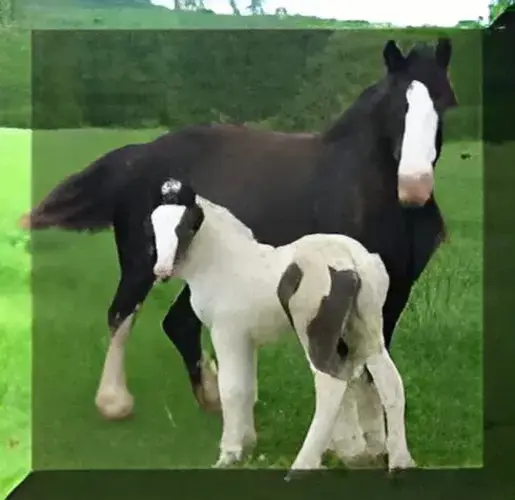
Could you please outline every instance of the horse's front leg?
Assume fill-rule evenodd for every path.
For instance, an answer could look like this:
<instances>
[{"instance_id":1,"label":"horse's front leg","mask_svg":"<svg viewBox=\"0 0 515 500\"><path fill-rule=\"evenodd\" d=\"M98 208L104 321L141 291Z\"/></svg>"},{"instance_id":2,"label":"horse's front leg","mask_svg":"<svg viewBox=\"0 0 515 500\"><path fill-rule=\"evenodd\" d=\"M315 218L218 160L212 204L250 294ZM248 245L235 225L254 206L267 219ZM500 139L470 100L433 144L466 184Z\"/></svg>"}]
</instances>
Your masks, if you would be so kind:
<instances>
[{"instance_id":1,"label":"horse's front leg","mask_svg":"<svg viewBox=\"0 0 515 500\"><path fill-rule=\"evenodd\" d=\"M139 308L153 286L154 277L150 271L130 272L125 271L122 275L118 288L108 313L108 322L111 336L95 400L98 411L108 420L118 420L129 416L133 410L133 397L127 389L124 362L125 343L133 327L137 312Z\"/></svg>"},{"instance_id":2,"label":"horse's front leg","mask_svg":"<svg viewBox=\"0 0 515 500\"><path fill-rule=\"evenodd\" d=\"M226 467L241 460L245 448L253 446L256 441L256 435L253 410L255 397L255 386L256 360L255 345L247 332L224 328L219 328L215 326L211 333L213 344L218 361L218 383L222 408L223 422L223 432L220 444L220 455L214 467Z\"/></svg>"}]
</instances>

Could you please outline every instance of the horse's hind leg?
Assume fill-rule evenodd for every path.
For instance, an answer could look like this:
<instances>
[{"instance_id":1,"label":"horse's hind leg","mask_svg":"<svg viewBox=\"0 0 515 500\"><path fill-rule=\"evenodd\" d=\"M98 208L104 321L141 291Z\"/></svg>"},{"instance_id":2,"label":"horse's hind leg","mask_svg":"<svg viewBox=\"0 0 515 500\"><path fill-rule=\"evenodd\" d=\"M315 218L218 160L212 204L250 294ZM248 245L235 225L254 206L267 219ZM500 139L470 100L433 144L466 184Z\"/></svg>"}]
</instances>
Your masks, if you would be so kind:
<instances>
[{"instance_id":1,"label":"horse's hind leg","mask_svg":"<svg viewBox=\"0 0 515 500\"><path fill-rule=\"evenodd\" d=\"M386 413L387 429L387 434L386 445L388 453L389 470L415 467L415 463L412 458L407 445L405 426L405 394L402 379L385 347L379 353L368 357L366 361L366 366L373 378Z\"/></svg>"},{"instance_id":2,"label":"horse's hind leg","mask_svg":"<svg viewBox=\"0 0 515 500\"><path fill-rule=\"evenodd\" d=\"M181 356L186 367L195 397L201 408L206 411L221 411L218 387L216 366L213 360L209 360L202 352L201 343L201 323L195 314L190 302L190 288L186 285L170 308L162 324L163 330L175 346Z\"/></svg>"}]
</instances>

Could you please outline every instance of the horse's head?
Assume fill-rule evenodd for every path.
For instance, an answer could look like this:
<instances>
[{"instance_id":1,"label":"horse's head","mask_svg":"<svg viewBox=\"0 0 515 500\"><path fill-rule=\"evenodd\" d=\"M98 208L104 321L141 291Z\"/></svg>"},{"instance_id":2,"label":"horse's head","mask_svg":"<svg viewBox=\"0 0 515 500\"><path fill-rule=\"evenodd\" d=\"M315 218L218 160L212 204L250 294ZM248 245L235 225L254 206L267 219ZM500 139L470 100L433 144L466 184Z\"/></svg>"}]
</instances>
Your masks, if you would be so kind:
<instances>
[{"instance_id":1,"label":"horse's head","mask_svg":"<svg viewBox=\"0 0 515 500\"><path fill-rule=\"evenodd\" d=\"M172 276L174 270L188 249L194 237L200 228L204 219L203 209L197 203L197 196L191 187L174 179L168 179L161 185L160 198L160 203L150 216L154 232L157 257L154 267L154 274L161 279L166 279Z\"/></svg>"},{"instance_id":2,"label":"horse's head","mask_svg":"<svg viewBox=\"0 0 515 500\"><path fill-rule=\"evenodd\" d=\"M381 108L380 125L391 146L391 151L398 165L398 196L402 204L418 206L425 204L432 194L433 184L434 166L440 154L442 143L441 121L445 111L458 104L448 76L448 68L452 51L450 39L440 39L435 47L417 43L405 57L394 41L389 41L384 45L383 55L388 74L383 83L384 97Z\"/></svg>"}]
</instances>

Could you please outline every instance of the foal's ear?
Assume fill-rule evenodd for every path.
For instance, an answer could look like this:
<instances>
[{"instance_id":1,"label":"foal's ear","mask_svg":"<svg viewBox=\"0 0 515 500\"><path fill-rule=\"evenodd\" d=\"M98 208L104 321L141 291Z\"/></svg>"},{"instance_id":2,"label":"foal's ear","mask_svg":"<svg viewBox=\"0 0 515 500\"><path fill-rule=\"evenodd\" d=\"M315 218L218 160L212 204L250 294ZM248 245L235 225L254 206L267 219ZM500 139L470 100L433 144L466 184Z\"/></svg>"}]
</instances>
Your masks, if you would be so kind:
<instances>
[{"instance_id":1,"label":"foal's ear","mask_svg":"<svg viewBox=\"0 0 515 500\"><path fill-rule=\"evenodd\" d=\"M385 64L389 73L394 73L399 71L405 68L406 60L400 49L394 40L388 40L385 45L383 51L383 56Z\"/></svg>"},{"instance_id":2,"label":"foal's ear","mask_svg":"<svg viewBox=\"0 0 515 500\"><path fill-rule=\"evenodd\" d=\"M196 205L196 194L192 187L188 185L183 185L179 194L180 204L181 204L187 207L192 207L190 206Z\"/></svg>"},{"instance_id":3,"label":"foal's ear","mask_svg":"<svg viewBox=\"0 0 515 500\"><path fill-rule=\"evenodd\" d=\"M452 53L452 46L450 38L439 38L435 50L435 55L437 63L439 66L446 70L450 62L451 57Z\"/></svg>"}]
</instances>

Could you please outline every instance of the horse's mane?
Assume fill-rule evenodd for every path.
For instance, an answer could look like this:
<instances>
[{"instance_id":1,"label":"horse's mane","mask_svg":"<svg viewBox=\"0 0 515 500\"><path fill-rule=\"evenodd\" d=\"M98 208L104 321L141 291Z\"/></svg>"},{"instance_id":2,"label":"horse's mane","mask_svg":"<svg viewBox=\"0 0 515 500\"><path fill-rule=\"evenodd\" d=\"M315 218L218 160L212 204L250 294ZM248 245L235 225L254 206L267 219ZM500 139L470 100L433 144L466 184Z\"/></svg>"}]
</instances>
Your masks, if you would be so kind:
<instances>
[{"instance_id":1,"label":"horse's mane","mask_svg":"<svg viewBox=\"0 0 515 500\"><path fill-rule=\"evenodd\" d=\"M356 122L362 119L364 110L373 108L383 94L383 79L365 88L358 97L340 116L321 136L322 140L326 142L332 142L338 140L348 133L356 130Z\"/></svg>"},{"instance_id":2,"label":"horse's mane","mask_svg":"<svg viewBox=\"0 0 515 500\"><path fill-rule=\"evenodd\" d=\"M211 216L215 218L217 222L223 226L228 228L229 231L234 231L250 240L255 240L254 235L250 228L245 225L226 208L216 204L199 196L197 198L200 206L205 210L207 219Z\"/></svg>"}]
</instances>

